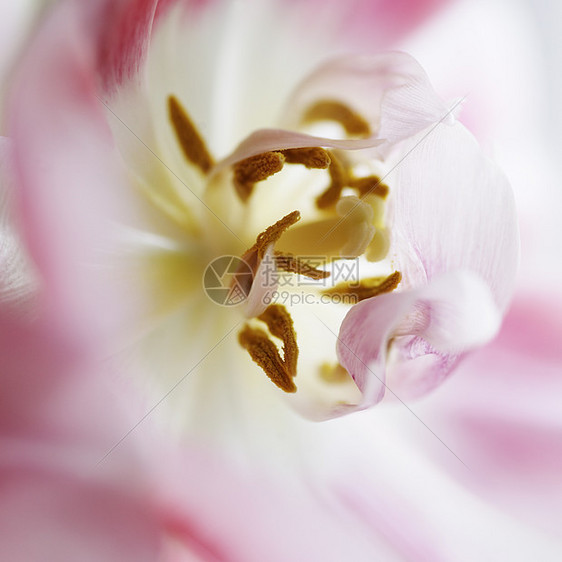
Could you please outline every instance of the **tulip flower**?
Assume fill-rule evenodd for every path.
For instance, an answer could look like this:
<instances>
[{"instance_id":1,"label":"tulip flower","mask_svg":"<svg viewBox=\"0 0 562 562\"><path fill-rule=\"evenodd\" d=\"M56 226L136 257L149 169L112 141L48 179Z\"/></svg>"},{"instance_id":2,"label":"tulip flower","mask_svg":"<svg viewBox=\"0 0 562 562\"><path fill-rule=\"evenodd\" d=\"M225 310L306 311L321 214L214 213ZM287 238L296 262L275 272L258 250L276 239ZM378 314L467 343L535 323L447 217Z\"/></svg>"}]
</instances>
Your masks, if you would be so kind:
<instances>
[{"instance_id":1,"label":"tulip flower","mask_svg":"<svg viewBox=\"0 0 562 562\"><path fill-rule=\"evenodd\" d=\"M308 38L293 18L302 12L245 3L162 6L132 2L91 7L63 3L49 19L24 63L12 103L12 125L24 223L32 254L46 272L46 307L63 297L73 303L55 322L92 343L96 330L111 353L140 346L140 363L149 376L168 382L192 366L197 355L226 338L224 348L212 354L231 357L241 375L236 380L212 367L203 386L233 384L247 394L265 374L276 385L263 391L274 400L285 398L308 417L324 418L371 406L383 398L388 388L404 397L421 395L439 384L467 352L490 340L497 331L511 293L518 252L515 212L508 182L455 117L455 109L438 98L420 65L404 53L340 56L312 66L331 50L326 37ZM227 288L248 293L241 306L221 307L203 295L205 268L223 256L231 256L248 268L231 270ZM344 260L356 262L359 276L352 280L337 278ZM289 26L304 39L296 45L289 32L277 35L267 32L274 26ZM265 41L259 52L247 48L253 33ZM280 294L279 276L290 286Z\"/></svg>"},{"instance_id":2,"label":"tulip flower","mask_svg":"<svg viewBox=\"0 0 562 562\"><path fill-rule=\"evenodd\" d=\"M442 540L441 531L466 546L467 560L501 548L512 527L489 507L478 510L470 492L441 476L439 460L418 462L425 484L409 479L406 494L393 478L419 460L408 453L388 403L326 424L310 425L300 417L322 420L370 408L385 399L403 401L423 396L485 356L511 301L518 258L517 220L509 182L459 121L463 101L440 99L419 63L405 52L379 52L439 2L354 2L357 18L343 4L314 2L102 0L94 2L62 2L53 8L30 45L11 89L9 135L1 159L14 176L9 214L0 215L13 269L0 281L6 372L15 401L4 426L11 439L20 434L18 412L44 413L28 423L34 444L45 438L36 428L47 427L49 452L66 450L72 462L20 459L7 469L16 493L6 512L23 514L12 526L6 557L19 545L33 496L40 498L40 515L58 498L86 531L76 552L89 551L92 559L112 559L102 548L111 524L123 529L110 552L114 559L229 560L454 559L455 545ZM492 549L472 547L444 504L431 504L441 494L467 517L506 528ZM116 472L90 474L77 459L86 451L87 462L116 463ZM50 557L61 559L59 545L69 534L48 528ZM187 454L170 453L177 433ZM140 422L147 422L149 437L133 436ZM425 7L403 17L401 5ZM46 413L40 408L41 394L49 392ZM37 396L24 390L40 379ZM388 447L370 451L372 438ZM66 410L77 396L83 407ZM25 358L28 347L43 352ZM69 439L63 417L73 426ZM30 526L41 529L40 516Z\"/></svg>"}]
</instances>

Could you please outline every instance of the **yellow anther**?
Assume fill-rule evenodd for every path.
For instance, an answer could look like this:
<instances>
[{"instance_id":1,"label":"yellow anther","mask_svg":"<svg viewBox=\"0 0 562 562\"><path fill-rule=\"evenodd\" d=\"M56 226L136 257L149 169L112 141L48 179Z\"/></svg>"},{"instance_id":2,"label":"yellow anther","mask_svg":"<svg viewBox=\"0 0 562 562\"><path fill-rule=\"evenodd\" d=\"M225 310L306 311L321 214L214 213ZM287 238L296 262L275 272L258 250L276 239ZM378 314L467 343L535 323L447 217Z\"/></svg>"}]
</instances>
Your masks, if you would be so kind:
<instances>
[{"instance_id":1,"label":"yellow anther","mask_svg":"<svg viewBox=\"0 0 562 562\"><path fill-rule=\"evenodd\" d=\"M168 104L169 116L176 135L185 157L203 172L208 173L213 165L213 159L208 150L204 140L185 110L175 96L168 96Z\"/></svg>"},{"instance_id":2,"label":"yellow anther","mask_svg":"<svg viewBox=\"0 0 562 562\"><path fill-rule=\"evenodd\" d=\"M246 202L252 193L254 188L255 183L266 179L278 172L282 169L285 161L285 156L280 152L266 152L238 162L234 167L234 176L233 180L236 191L242 201Z\"/></svg>"},{"instance_id":3,"label":"yellow anther","mask_svg":"<svg viewBox=\"0 0 562 562\"><path fill-rule=\"evenodd\" d=\"M334 121L342 125L348 135L353 136L363 136L367 137L371 135L371 130L368 121L344 103L337 100L325 100L320 101L308 108L303 117L303 122L326 121Z\"/></svg>"},{"instance_id":4,"label":"yellow anther","mask_svg":"<svg viewBox=\"0 0 562 562\"><path fill-rule=\"evenodd\" d=\"M387 277L380 277L364 279L357 283L341 283L331 288L324 290L323 293L329 295L350 295L356 297L357 302L395 290L401 281L402 277L400 272L396 271Z\"/></svg>"}]
</instances>

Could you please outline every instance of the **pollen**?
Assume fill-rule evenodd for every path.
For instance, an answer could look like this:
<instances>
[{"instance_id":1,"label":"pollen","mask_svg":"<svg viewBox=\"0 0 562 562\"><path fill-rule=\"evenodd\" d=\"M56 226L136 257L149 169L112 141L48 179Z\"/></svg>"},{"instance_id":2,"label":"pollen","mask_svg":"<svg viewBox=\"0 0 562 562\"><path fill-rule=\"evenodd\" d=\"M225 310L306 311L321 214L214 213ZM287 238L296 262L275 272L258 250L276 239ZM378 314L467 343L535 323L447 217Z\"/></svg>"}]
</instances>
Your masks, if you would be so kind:
<instances>
[{"instance_id":1,"label":"pollen","mask_svg":"<svg viewBox=\"0 0 562 562\"><path fill-rule=\"evenodd\" d=\"M331 182L329 186L321 195L316 198L316 206L320 209L325 209L335 204L339 200L344 187L345 187L348 182L348 176L347 171L343 163L333 154L331 154L331 161L329 169L329 173Z\"/></svg>"},{"instance_id":2,"label":"pollen","mask_svg":"<svg viewBox=\"0 0 562 562\"><path fill-rule=\"evenodd\" d=\"M299 148L282 150L282 152L285 157L286 163L291 164L300 164L309 169L325 169L329 167L331 162L330 154L324 149L320 147L312 147L310 148Z\"/></svg>"},{"instance_id":3,"label":"pollen","mask_svg":"<svg viewBox=\"0 0 562 562\"><path fill-rule=\"evenodd\" d=\"M253 246L257 249L259 257L263 257L267 248L272 244L276 243L285 231L299 221L301 216L299 211L295 210L282 218L264 231L258 235L255 246Z\"/></svg>"},{"instance_id":4,"label":"pollen","mask_svg":"<svg viewBox=\"0 0 562 562\"><path fill-rule=\"evenodd\" d=\"M320 280L325 279L330 276L330 272L315 268L305 261L291 254L284 254L280 252L276 252L275 259L277 268L282 271L298 274L316 280Z\"/></svg>"},{"instance_id":5,"label":"pollen","mask_svg":"<svg viewBox=\"0 0 562 562\"><path fill-rule=\"evenodd\" d=\"M253 361L261 368L274 384L287 393L292 393L296 392L296 386L288 372L276 346L271 340L266 332L260 329L250 327L246 325L239 334L238 339L241 346L248 351Z\"/></svg>"},{"instance_id":6,"label":"pollen","mask_svg":"<svg viewBox=\"0 0 562 562\"><path fill-rule=\"evenodd\" d=\"M269 246L276 243L285 231L299 221L301 216L299 211L295 210L287 215L259 234L254 245L245 252L240 258L249 265L255 274Z\"/></svg>"},{"instance_id":7,"label":"pollen","mask_svg":"<svg viewBox=\"0 0 562 562\"><path fill-rule=\"evenodd\" d=\"M214 163L213 159L207 148L204 140L185 110L175 96L168 96L168 104L169 116L177 138L184 155L187 160L199 168L203 173L207 174L210 170Z\"/></svg>"},{"instance_id":8,"label":"pollen","mask_svg":"<svg viewBox=\"0 0 562 562\"><path fill-rule=\"evenodd\" d=\"M318 102L310 107L305 113L303 119L304 122L324 121L334 121L342 125L348 135L353 136L363 136L367 137L371 135L371 130L368 122L361 115L345 104L337 100L324 100Z\"/></svg>"},{"instance_id":9,"label":"pollen","mask_svg":"<svg viewBox=\"0 0 562 562\"><path fill-rule=\"evenodd\" d=\"M266 325L271 335L283 341L283 356L282 358L277 347L264 330L246 325L240 333L238 338L241 346L248 351L252 359L265 373L275 385L288 393L294 393L297 389L292 379L296 376L299 349L297 345L295 332L292 319L286 308L281 305L276 304L269 307L257 318Z\"/></svg>"},{"instance_id":10,"label":"pollen","mask_svg":"<svg viewBox=\"0 0 562 562\"><path fill-rule=\"evenodd\" d=\"M282 169L285 161L285 156L280 152L271 151L259 154L238 162L234 167L234 176L233 180L236 191L242 201L246 202L252 194L255 184L268 178L278 172Z\"/></svg>"},{"instance_id":11,"label":"pollen","mask_svg":"<svg viewBox=\"0 0 562 562\"><path fill-rule=\"evenodd\" d=\"M387 277L376 277L362 280L358 283L341 283L329 289L324 290L323 293L329 295L339 295L337 296L349 295L354 296L358 302L369 298L394 291L398 286L402 280L402 276L400 272L396 271Z\"/></svg>"},{"instance_id":12,"label":"pollen","mask_svg":"<svg viewBox=\"0 0 562 562\"><path fill-rule=\"evenodd\" d=\"M376 176L368 176L366 177L350 179L349 187L356 189L360 197L364 197L368 195L375 195L382 198L386 198L389 192L389 189L387 185L382 183L380 179Z\"/></svg>"},{"instance_id":13,"label":"pollen","mask_svg":"<svg viewBox=\"0 0 562 562\"><path fill-rule=\"evenodd\" d=\"M292 319L288 311L283 305L272 304L257 318L266 324L271 334L281 340L283 344L284 363L290 376L294 377L297 371L298 349L295 332Z\"/></svg>"}]
</instances>

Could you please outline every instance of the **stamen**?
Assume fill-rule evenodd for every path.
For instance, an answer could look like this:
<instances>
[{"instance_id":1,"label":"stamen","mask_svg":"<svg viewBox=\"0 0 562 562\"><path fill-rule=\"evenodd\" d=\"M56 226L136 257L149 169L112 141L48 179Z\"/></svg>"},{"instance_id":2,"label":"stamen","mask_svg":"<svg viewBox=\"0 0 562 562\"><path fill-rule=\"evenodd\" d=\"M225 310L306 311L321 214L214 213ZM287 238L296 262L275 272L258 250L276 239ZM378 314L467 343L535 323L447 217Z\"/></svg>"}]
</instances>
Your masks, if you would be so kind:
<instances>
[{"instance_id":1,"label":"stamen","mask_svg":"<svg viewBox=\"0 0 562 562\"><path fill-rule=\"evenodd\" d=\"M258 235L255 246L247 252L249 252L254 248L257 250L259 258L261 259L265 253L266 249L272 244L275 244L286 230L300 220L301 216L299 211L295 210L282 218L264 231Z\"/></svg>"},{"instance_id":2,"label":"stamen","mask_svg":"<svg viewBox=\"0 0 562 562\"><path fill-rule=\"evenodd\" d=\"M207 174L213 165L214 161L207 148L204 140L185 110L175 96L168 96L168 104L169 116L173 127L180 145L185 156L190 162L200 168L203 173Z\"/></svg>"},{"instance_id":3,"label":"stamen","mask_svg":"<svg viewBox=\"0 0 562 562\"><path fill-rule=\"evenodd\" d=\"M326 169L330 165L331 159L330 155L325 149L318 147L313 147L309 148L300 148L283 150L282 153L285 157L287 164L300 164L310 169Z\"/></svg>"},{"instance_id":4,"label":"stamen","mask_svg":"<svg viewBox=\"0 0 562 562\"><path fill-rule=\"evenodd\" d=\"M288 373L293 378L296 374L297 368L298 352L299 352L296 339L296 334L293 325L293 321L287 309L283 305L275 304L270 306L257 318L267 325L269 330L272 335L282 340L283 344L284 363Z\"/></svg>"},{"instance_id":5,"label":"stamen","mask_svg":"<svg viewBox=\"0 0 562 562\"><path fill-rule=\"evenodd\" d=\"M273 383L285 392L290 393L296 392L296 387L289 372L284 362L281 358L278 350L265 331L246 325L243 330L239 333L238 339L241 346L248 351L253 361L260 366Z\"/></svg>"},{"instance_id":6,"label":"stamen","mask_svg":"<svg viewBox=\"0 0 562 562\"><path fill-rule=\"evenodd\" d=\"M330 272L317 269L299 258L290 254L283 254L279 252L276 252L275 259L277 268L282 271L303 275L304 276L316 280L324 279L330 276Z\"/></svg>"},{"instance_id":7,"label":"stamen","mask_svg":"<svg viewBox=\"0 0 562 562\"><path fill-rule=\"evenodd\" d=\"M360 283L342 283L323 291L324 294L341 296L346 295L351 295L356 297L358 302L382 294L391 292L396 289L402 278L401 272L396 271L387 277L379 277L367 279L363 279Z\"/></svg>"},{"instance_id":8,"label":"stamen","mask_svg":"<svg viewBox=\"0 0 562 562\"><path fill-rule=\"evenodd\" d=\"M246 202L252 193L254 188L255 183L265 180L282 169L285 161L285 156L280 152L265 152L238 162L234 167L234 185L239 196L242 201Z\"/></svg>"},{"instance_id":9,"label":"stamen","mask_svg":"<svg viewBox=\"0 0 562 562\"><path fill-rule=\"evenodd\" d=\"M329 186L321 195L316 198L316 204L319 209L324 209L336 203L340 197L343 189L348 181L348 176L346 168L340 160L333 154L331 154L331 163L329 169L329 171L331 182Z\"/></svg>"},{"instance_id":10,"label":"stamen","mask_svg":"<svg viewBox=\"0 0 562 562\"><path fill-rule=\"evenodd\" d=\"M368 195L376 195L384 199L389 193L388 185L381 183L381 179L376 176L369 176L365 177L351 179L348 185L352 188L356 189L361 197Z\"/></svg>"},{"instance_id":11,"label":"stamen","mask_svg":"<svg viewBox=\"0 0 562 562\"><path fill-rule=\"evenodd\" d=\"M371 135L371 130L369 124L363 117L348 106L341 102L336 100L324 100L316 103L307 110L303 118L303 122L309 122L326 120L338 122L343 126L347 134L351 136L363 136L367 137Z\"/></svg>"},{"instance_id":12,"label":"stamen","mask_svg":"<svg viewBox=\"0 0 562 562\"><path fill-rule=\"evenodd\" d=\"M269 246L276 243L283 233L290 227L300 220L300 211L293 211L259 234L254 245L245 252L240 258L248 265L249 265L254 275L256 274ZM246 287L249 295L249 292L254 279L252 279L249 287Z\"/></svg>"}]
</instances>

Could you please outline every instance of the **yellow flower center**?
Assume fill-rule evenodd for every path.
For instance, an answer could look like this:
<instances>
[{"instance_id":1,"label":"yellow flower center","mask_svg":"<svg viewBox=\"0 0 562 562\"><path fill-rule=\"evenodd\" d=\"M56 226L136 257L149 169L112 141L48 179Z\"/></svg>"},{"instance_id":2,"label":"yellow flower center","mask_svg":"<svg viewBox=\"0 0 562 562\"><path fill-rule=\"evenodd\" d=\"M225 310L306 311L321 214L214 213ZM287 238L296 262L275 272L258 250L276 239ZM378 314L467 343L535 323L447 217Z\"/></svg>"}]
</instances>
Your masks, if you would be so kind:
<instances>
[{"instance_id":1,"label":"yellow flower center","mask_svg":"<svg viewBox=\"0 0 562 562\"><path fill-rule=\"evenodd\" d=\"M231 166L231 186L242 205L247 206L258 189L268 189L258 185L284 169L285 165L299 165L311 170L326 170L330 182L314 199L314 212L302 221L299 208L280 218L256 236L255 243L239 256L245 267L234 272L231 281L247 295L257 287L259 269L269 252L272 257L275 271L304 277L316 281L329 279L331 272L317 267L317 263L325 265L342 260L364 257L372 263L386 259L390 244L385 221L385 202L390 189L375 175L357 175L355 166L343 151L304 147L270 151L250 157ZM240 332L238 341L252 359L279 388L289 393L296 392L295 380L299 353L296 334L290 313L283 304L265 304L251 308L250 317ZM171 124L185 158L209 178L215 162L204 140L186 111L174 96L168 96L168 111ZM333 285L318 292L325 297L339 297L339 302L352 303L393 291L401 283L401 274L396 271L390 275L336 283L337 279L332 280ZM321 100L310 107L303 115L303 124L321 121L334 121L340 124L348 136L370 136L369 122L340 101ZM324 366L325 380L340 381L342 366Z\"/></svg>"}]
</instances>

